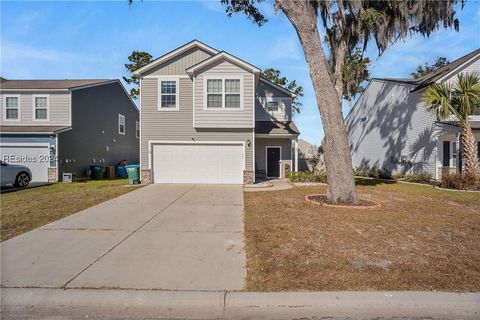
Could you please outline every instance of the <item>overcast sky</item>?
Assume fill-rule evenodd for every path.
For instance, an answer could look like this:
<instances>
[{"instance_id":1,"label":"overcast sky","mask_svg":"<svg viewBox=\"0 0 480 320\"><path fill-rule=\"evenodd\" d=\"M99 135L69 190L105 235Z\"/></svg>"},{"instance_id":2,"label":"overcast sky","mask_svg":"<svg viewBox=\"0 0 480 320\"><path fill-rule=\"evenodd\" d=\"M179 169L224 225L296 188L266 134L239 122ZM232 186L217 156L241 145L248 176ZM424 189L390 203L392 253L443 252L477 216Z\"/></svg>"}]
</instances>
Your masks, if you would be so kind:
<instances>
[{"instance_id":1,"label":"overcast sky","mask_svg":"<svg viewBox=\"0 0 480 320\"><path fill-rule=\"evenodd\" d=\"M227 51L261 68L275 67L290 79L294 79L304 87L303 108L300 114L294 116L301 133L300 137L318 145L323 133L312 87L301 47L293 27L283 14L274 12L272 2L260 4L262 11L270 21L260 28L241 14L228 18L218 1L172 2L136 1L130 8L124 0L95 2L91 1L76 2L72 1L40 2L0 1L1 46L0 69L1 76L9 79L118 78L127 75L124 66L130 53L134 50L146 51L157 57L193 39L197 39L217 49ZM393 46L379 58L373 43L367 51L372 60L371 73L373 77L407 77L420 64L433 61L440 56L453 60L480 47L480 1L469 0L463 11L457 10L460 21L460 32L440 30L428 39L415 36Z\"/></svg>"}]
</instances>

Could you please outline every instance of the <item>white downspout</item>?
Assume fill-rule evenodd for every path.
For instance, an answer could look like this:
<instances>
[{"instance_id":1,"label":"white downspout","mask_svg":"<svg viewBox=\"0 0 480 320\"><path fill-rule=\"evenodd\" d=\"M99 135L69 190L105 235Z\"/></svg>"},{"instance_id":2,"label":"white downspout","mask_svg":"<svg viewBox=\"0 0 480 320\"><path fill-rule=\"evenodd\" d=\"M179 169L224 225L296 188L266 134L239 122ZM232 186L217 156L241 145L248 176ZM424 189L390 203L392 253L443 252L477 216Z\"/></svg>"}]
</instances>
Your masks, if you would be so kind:
<instances>
[{"instance_id":1,"label":"white downspout","mask_svg":"<svg viewBox=\"0 0 480 320\"><path fill-rule=\"evenodd\" d=\"M298 172L298 142L298 138L294 140L295 148L295 172Z\"/></svg>"}]
</instances>

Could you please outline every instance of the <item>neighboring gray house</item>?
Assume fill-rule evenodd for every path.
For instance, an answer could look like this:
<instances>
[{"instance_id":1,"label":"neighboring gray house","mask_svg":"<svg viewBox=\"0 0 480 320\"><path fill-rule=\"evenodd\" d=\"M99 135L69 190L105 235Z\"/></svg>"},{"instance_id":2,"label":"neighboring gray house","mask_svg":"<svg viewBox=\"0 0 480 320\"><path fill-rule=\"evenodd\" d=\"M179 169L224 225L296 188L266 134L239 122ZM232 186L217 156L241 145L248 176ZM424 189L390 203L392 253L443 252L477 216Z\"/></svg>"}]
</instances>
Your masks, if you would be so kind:
<instances>
[{"instance_id":1,"label":"neighboring gray house","mask_svg":"<svg viewBox=\"0 0 480 320\"><path fill-rule=\"evenodd\" d=\"M32 172L32 181L39 182L58 181L63 172L75 173L77 177L86 176L89 165L113 165L124 159L131 163L139 163L139 112L119 80L7 80L0 77L0 157L6 162L26 165Z\"/></svg>"},{"instance_id":2,"label":"neighboring gray house","mask_svg":"<svg viewBox=\"0 0 480 320\"><path fill-rule=\"evenodd\" d=\"M429 74L417 79L372 79L368 86L346 118L346 123L352 158L353 167L376 166L396 172L416 172L425 171L431 173L433 178L440 179L442 174L458 170L462 165L462 148L460 142L460 130L455 121L439 121L436 116L423 105L422 101L425 88L434 83L454 82L460 73L480 73L480 48ZM480 114L470 116L470 123L477 141L480 141Z\"/></svg>"},{"instance_id":3,"label":"neighboring gray house","mask_svg":"<svg viewBox=\"0 0 480 320\"><path fill-rule=\"evenodd\" d=\"M140 78L141 88L141 130L140 153L141 177L144 182L165 183L196 183L237 184L254 182L255 173L265 172L268 177L284 177L294 164L296 142L299 132L292 120L292 93L287 90L260 77L260 69L226 52L217 50L198 41L194 40L162 56L134 72L135 77Z\"/></svg>"}]
</instances>

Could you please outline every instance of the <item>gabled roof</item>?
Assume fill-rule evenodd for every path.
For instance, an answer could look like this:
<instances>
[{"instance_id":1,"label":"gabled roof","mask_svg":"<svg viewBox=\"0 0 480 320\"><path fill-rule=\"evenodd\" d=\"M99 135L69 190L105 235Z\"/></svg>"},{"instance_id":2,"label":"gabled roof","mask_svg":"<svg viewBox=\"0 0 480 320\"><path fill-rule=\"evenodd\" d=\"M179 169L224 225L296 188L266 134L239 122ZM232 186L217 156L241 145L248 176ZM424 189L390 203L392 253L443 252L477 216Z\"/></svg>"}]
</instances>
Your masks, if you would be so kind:
<instances>
[{"instance_id":1,"label":"gabled roof","mask_svg":"<svg viewBox=\"0 0 480 320\"><path fill-rule=\"evenodd\" d=\"M271 86L275 88L280 91L284 92L284 93L289 95L293 97L297 96L296 95L295 93L279 85L278 84L271 81L260 76L259 80L265 83L266 84Z\"/></svg>"},{"instance_id":2,"label":"gabled roof","mask_svg":"<svg viewBox=\"0 0 480 320\"><path fill-rule=\"evenodd\" d=\"M163 55L144 66L134 71L133 74L136 77L147 71L152 69L171 58L183 53L193 48L197 47L213 55L217 54L219 51L197 40L194 40L190 42Z\"/></svg>"},{"instance_id":3,"label":"gabled roof","mask_svg":"<svg viewBox=\"0 0 480 320\"><path fill-rule=\"evenodd\" d=\"M226 52L222 51L213 56L202 61L186 69L187 74L191 75L195 74L195 71L199 70L211 64L224 59L234 64L244 68L254 73L259 74L261 69L245 61Z\"/></svg>"},{"instance_id":4,"label":"gabled roof","mask_svg":"<svg viewBox=\"0 0 480 320\"><path fill-rule=\"evenodd\" d=\"M474 58L478 55L480 55L480 48L468 54L459 58L448 64L440 68L435 71L417 79L419 81L418 86L413 90L415 91L420 90L437 81L448 75L448 74Z\"/></svg>"},{"instance_id":5,"label":"gabled roof","mask_svg":"<svg viewBox=\"0 0 480 320\"><path fill-rule=\"evenodd\" d=\"M104 84L116 82L119 80L109 79L79 79L71 80L73 79L57 80L10 80L2 78L0 80L0 89L3 90L11 89L18 90L66 90L78 88L88 86Z\"/></svg>"},{"instance_id":6,"label":"gabled roof","mask_svg":"<svg viewBox=\"0 0 480 320\"><path fill-rule=\"evenodd\" d=\"M440 80L472 59L480 55L480 49L476 49L468 54L463 56L444 66L440 68L433 72L427 74L416 79L412 78L373 78L378 80L387 81L391 81L401 83L416 85L416 87L411 92L420 90Z\"/></svg>"}]
</instances>

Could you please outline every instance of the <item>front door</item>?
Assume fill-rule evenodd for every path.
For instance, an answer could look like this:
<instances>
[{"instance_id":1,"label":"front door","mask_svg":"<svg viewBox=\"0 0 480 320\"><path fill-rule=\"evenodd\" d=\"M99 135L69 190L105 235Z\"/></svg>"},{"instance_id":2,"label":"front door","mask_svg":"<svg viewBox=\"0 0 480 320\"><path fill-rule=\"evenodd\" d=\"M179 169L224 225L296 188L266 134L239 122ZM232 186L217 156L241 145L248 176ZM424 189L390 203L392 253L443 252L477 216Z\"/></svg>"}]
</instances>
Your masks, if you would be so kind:
<instances>
[{"instance_id":1,"label":"front door","mask_svg":"<svg viewBox=\"0 0 480 320\"><path fill-rule=\"evenodd\" d=\"M450 141L443 141L443 152L442 163L443 167L450 167Z\"/></svg>"},{"instance_id":2,"label":"front door","mask_svg":"<svg viewBox=\"0 0 480 320\"><path fill-rule=\"evenodd\" d=\"M267 177L272 177L279 178L280 176L280 151L281 151L280 147L267 147Z\"/></svg>"}]
</instances>

